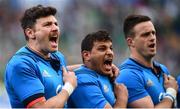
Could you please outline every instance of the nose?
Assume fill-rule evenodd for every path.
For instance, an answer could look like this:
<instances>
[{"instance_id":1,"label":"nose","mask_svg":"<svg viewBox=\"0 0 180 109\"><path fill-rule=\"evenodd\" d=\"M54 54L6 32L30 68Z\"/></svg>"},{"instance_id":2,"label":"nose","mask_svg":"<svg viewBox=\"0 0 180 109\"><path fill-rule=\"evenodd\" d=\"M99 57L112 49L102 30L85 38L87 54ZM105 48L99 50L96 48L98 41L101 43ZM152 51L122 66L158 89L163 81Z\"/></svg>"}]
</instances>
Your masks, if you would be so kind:
<instances>
[{"instance_id":1,"label":"nose","mask_svg":"<svg viewBox=\"0 0 180 109\"><path fill-rule=\"evenodd\" d=\"M59 30L59 26L55 24L53 24L51 29L53 30L51 31L58 32Z\"/></svg>"},{"instance_id":2,"label":"nose","mask_svg":"<svg viewBox=\"0 0 180 109\"><path fill-rule=\"evenodd\" d=\"M156 35L151 33L150 37L150 41L155 41L156 39Z\"/></svg>"},{"instance_id":3,"label":"nose","mask_svg":"<svg viewBox=\"0 0 180 109\"><path fill-rule=\"evenodd\" d=\"M107 55L112 56L114 55L114 53L112 49L108 49L106 53Z\"/></svg>"}]
</instances>

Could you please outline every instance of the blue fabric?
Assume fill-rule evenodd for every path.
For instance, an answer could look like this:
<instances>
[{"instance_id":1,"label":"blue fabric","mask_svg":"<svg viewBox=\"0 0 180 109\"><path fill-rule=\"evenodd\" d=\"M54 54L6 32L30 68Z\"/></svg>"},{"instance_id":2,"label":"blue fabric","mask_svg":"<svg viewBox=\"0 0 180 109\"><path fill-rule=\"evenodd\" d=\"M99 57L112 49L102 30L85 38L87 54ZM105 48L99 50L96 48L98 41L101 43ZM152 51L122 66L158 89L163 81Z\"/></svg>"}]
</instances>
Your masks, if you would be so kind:
<instances>
[{"instance_id":1,"label":"blue fabric","mask_svg":"<svg viewBox=\"0 0 180 109\"><path fill-rule=\"evenodd\" d=\"M177 78L177 80L179 87L177 97L177 107L180 108L180 74Z\"/></svg>"},{"instance_id":2,"label":"blue fabric","mask_svg":"<svg viewBox=\"0 0 180 109\"><path fill-rule=\"evenodd\" d=\"M159 73L158 77L154 74L152 68L146 67L141 64L130 58L129 58L123 62L119 67L121 73L120 74L116 79L116 82L119 83L124 83L127 87L129 95L128 102L129 103L142 98L146 96L150 96L151 97L153 102L155 105L159 103L162 98L161 94L165 93L165 91L163 83L164 79L163 78L163 73L169 75L169 71L167 69L164 65L157 63L159 62L154 62L154 66L155 66L159 69Z\"/></svg>"},{"instance_id":3,"label":"blue fabric","mask_svg":"<svg viewBox=\"0 0 180 109\"><path fill-rule=\"evenodd\" d=\"M115 101L115 97L113 91L113 87L109 80L110 79L106 76L101 75L94 71L87 68L88 67L82 66L76 70L75 71L78 81L78 85L77 87L70 97L68 101L68 107L73 108L102 108L108 103L113 106L114 106Z\"/></svg>"},{"instance_id":4,"label":"blue fabric","mask_svg":"<svg viewBox=\"0 0 180 109\"><path fill-rule=\"evenodd\" d=\"M19 51L17 51L15 55L11 58L6 67L5 76L5 84L10 100L11 106L14 107L22 108L26 107L23 103L24 100L31 96L36 95L34 94L44 93L46 99L48 99L56 95L61 89L62 84L63 86L62 72L61 68L57 73L52 67L49 60L46 60L41 57L26 47L22 47ZM57 58L60 62L60 67L65 66L67 66L65 62L64 57L61 53L57 51L57 52L51 54L52 59L53 58Z\"/></svg>"}]
</instances>

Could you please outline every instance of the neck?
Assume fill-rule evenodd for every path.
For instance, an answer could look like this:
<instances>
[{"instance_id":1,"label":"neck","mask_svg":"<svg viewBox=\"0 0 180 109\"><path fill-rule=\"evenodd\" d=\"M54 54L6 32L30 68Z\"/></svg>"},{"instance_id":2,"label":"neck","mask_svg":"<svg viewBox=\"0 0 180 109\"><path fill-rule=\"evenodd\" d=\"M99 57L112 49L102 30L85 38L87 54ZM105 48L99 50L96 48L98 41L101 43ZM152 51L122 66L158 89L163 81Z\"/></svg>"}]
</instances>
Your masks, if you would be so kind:
<instances>
[{"instance_id":1,"label":"neck","mask_svg":"<svg viewBox=\"0 0 180 109\"><path fill-rule=\"evenodd\" d=\"M27 47L31 50L45 59L49 59L50 58L50 54L48 53L43 52L45 53L41 52L39 51L41 50L37 50L37 49L32 47L27 44Z\"/></svg>"},{"instance_id":2,"label":"neck","mask_svg":"<svg viewBox=\"0 0 180 109\"><path fill-rule=\"evenodd\" d=\"M153 68L153 65L152 58L147 58L140 56L135 56L131 55L130 57L135 60L139 63L147 67L149 67Z\"/></svg>"},{"instance_id":3,"label":"neck","mask_svg":"<svg viewBox=\"0 0 180 109\"><path fill-rule=\"evenodd\" d=\"M84 66L85 66L90 69L94 70L91 65L90 62L86 61L84 61Z\"/></svg>"},{"instance_id":4,"label":"neck","mask_svg":"<svg viewBox=\"0 0 180 109\"><path fill-rule=\"evenodd\" d=\"M94 67L96 65L94 65L89 61L85 61L84 64L86 67L97 72L101 72L99 71L97 71L99 70Z\"/></svg>"}]
</instances>

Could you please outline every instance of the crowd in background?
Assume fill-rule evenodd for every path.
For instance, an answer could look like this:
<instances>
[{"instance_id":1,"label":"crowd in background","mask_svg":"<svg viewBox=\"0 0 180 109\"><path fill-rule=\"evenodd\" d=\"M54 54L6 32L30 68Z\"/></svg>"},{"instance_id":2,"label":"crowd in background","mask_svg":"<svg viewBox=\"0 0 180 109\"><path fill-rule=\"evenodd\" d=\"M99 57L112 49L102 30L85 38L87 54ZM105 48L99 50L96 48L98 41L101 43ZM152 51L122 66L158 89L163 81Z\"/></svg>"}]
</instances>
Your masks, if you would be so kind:
<instances>
[{"instance_id":1,"label":"crowd in background","mask_svg":"<svg viewBox=\"0 0 180 109\"><path fill-rule=\"evenodd\" d=\"M180 49L179 45L180 41L180 9L177 7L180 6L180 0L0 0L0 82L2 85L3 79L5 66L8 60L21 46L25 44L25 38L19 22L22 13L25 9L38 4L55 6L58 10L58 18L61 32L60 43L60 49L65 55L68 60L67 61L68 64L82 63L81 59L80 50L80 45L81 41L86 34L100 29L104 29L108 30L111 34L113 41L113 47L115 55L114 63L118 65L120 63L126 58L128 57L129 53L124 37L122 30L122 23L125 17L129 14L135 13L147 15L152 18L156 28L157 33L158 45L158 50L156 57L159 61L167 66L173 76L174 74L175 78L180 72ZM3 93L0 93L0 107L1 105L1 98L4 97ZM0 84L0 89L3 90L2 86Z\"/></svg>"}]
</instances>

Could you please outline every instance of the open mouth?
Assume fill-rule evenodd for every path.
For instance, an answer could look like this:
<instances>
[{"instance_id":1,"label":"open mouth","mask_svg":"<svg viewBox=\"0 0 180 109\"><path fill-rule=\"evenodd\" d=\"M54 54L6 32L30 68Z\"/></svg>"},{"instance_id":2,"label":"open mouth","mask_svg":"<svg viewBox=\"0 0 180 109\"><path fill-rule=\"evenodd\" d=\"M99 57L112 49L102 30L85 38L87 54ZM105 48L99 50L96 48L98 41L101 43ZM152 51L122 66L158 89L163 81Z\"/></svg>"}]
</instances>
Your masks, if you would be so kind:
<instances>
[{"instance_id":1,"label":"open mouth","mask_svg":"<svg viewBox=\"0 0 180 109\"><path fill-rule=\"evenodd\" d=\"M105 59L104 64L106 71L110 71L112 68L112 59Z\"/></svg>"},{"instance_id":2,"label":"open mouth","mask_svg":"<svg viewBox=\"0 0 180 109\"><path fill-rule=\"evenodd\" d=\"M58 37L56 36L52 36L48 38L50 39L49 40L53 48L55 47L55 49L58 45L57 41L58 43Z\"/></svg>"},{"instance_id":3,"label":"open mouth","mask_svg":"<svg viewBox=\"0 0 180 109\"><path fill-rule=\"evenodd\" d=\"M57 43L57 37L51 37L50 36L49 41Z\"/></svg>"},{"instance_id":4,"label":"open mouth","mask_svg":"<svg viewBox=\"0 0 180 109\"><path fill-rule=\"evenodd\" d=\"M147 47L154 48L155 46L155 44L151 44Z\"/></svg>"}]
</instances>

